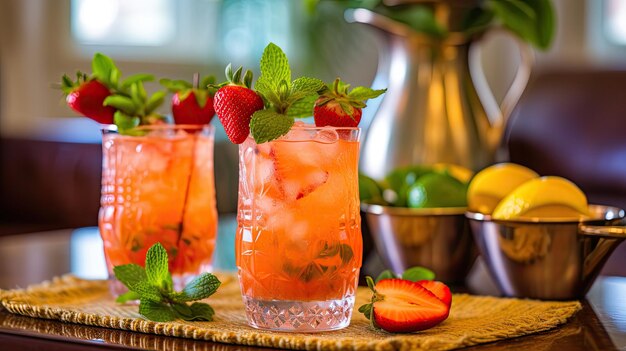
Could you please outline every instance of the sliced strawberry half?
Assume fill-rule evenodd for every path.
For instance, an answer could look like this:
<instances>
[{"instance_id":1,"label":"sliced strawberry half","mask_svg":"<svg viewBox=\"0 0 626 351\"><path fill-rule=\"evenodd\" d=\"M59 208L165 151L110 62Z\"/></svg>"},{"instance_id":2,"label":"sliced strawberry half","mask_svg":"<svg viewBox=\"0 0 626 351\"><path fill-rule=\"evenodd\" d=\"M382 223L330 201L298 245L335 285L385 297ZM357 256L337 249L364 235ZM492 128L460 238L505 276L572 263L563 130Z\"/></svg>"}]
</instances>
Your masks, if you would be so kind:
<instances>
[{"instance_id":1,"label":"sliced strawberry half","mask_svg":"<svg viewBox=\"0 0 626 351\"><path fill-rule=\"evenodd\" d=\"M441 300L431 292L418 283L402 279L386 279L380 281L376 284L370 316L377 326L387 331L405 333L423 330L434 327L446 319L449 314L449 307Z\"/></svg>"},{"instance_id":2,"label":"sliced strawberry half","mask_svg":"<svg viewBox=\"0 0 626 351\"><path fill-rule=\"evenodd\" d=\"M314 164L314 160L306 159L307 155L302 150L292 143L274 143L268 156L273 160L275 181L284 199L288 201L294 201L302 199L309 195L327 182L329 178L329 172L318 165Z\"/></svg>"},{"instance_id":3,"label":"sliced strawberry half","mask_svg":"<svg viewBox=\"0 0 626 351\"><path fill-rule=\"evenodd\" d=\"M427 289L442 301L450 308L452 300L452 295L450 290L448 286L443 283L438 281L428 280L422 280L417 282L423 287Z\"/></svg>"}]
</instances>

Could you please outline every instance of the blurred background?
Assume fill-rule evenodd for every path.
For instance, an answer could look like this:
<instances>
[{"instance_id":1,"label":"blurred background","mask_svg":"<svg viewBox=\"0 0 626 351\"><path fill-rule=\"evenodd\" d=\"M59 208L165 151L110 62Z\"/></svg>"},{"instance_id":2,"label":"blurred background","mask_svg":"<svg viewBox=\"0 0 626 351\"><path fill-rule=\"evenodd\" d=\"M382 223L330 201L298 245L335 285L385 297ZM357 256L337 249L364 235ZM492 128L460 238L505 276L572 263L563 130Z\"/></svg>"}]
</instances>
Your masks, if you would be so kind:
<instances>
[{"instance_id":1,"label":"blurred background","mask_svg":"<svg viewBox=\"0 0 626 351\"><path fill-rule=\"evenodd\" d=\"M55 88L64 72L70 74L79 69L89 72L91 58L95 52L101 52L115 59L124 76L145 71L159 77L191 80L193 73L213 74L220 80L224 79L223 69L229 62L251 68L258 77L258 62L264 47L271 41L283 48L290 60L294 76L314 75L329 82L337 76L356 85L371 86L376 74L381 46L377 32L365 25L346 23L342 10L332 2L281 0L2 0L0 4L0 236L64 228L73 228L97 225L101 162L99 126L90 120L79 118L66 106L60 90ZM580 185L593 201L626 207L626 143L620 135L626 128L626 33L626 0L554 0L557 19L556 38L548 51L537 52L530 83L509 124L503 157L528 166L541 173L566 176ZM517 48L510 38L501 33L488 36L482 46L485 75L497 100L501 100L513 78L519 59ZM227 219L236 211L237 171L236 147L227 142L218 122L218 130L215 161L219 212ZM365 129L376 112L378 100L374 100L364 112ZM607 273L626 274L609 266ZM160 88L154 83L148 85L149 90Z\"/></svg>"}]
</instances>

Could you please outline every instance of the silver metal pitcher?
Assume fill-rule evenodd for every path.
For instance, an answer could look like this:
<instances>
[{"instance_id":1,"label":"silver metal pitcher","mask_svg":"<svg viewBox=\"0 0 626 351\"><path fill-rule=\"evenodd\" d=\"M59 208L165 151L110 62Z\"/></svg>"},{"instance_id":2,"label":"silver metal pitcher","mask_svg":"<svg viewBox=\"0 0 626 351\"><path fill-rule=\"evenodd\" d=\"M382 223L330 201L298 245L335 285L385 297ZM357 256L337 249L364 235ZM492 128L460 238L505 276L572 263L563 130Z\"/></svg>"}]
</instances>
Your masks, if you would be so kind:
<instances>
[{"instance_id":1,"label":"silver metal pitcher","mask_svg":"<svg viewBox=\"0 0 626 351\"><path fill-rule=\"evenodd\" d=\"M360 168L363 173L379 180L392 170L400 166L443 162L461 165L476 171L493 162L503 133L506 120L522 93L529 78L534 55L528 46L520 43L521 63L509 90L499 107L496 102L482 71L478 41L473 41L461 33L452 33L444 41L435 41L403 24L366 9L355 9L345 12L346 21L368 24L381 31L385 48L380 53L378 70L374 86L388 88L370 125L363 143ZM449 22L452 31L462 15L453 11L467 11L467 7L453 7L445 1L433 3L435 14L442 23Z\"/></svg>"}]
</instances>

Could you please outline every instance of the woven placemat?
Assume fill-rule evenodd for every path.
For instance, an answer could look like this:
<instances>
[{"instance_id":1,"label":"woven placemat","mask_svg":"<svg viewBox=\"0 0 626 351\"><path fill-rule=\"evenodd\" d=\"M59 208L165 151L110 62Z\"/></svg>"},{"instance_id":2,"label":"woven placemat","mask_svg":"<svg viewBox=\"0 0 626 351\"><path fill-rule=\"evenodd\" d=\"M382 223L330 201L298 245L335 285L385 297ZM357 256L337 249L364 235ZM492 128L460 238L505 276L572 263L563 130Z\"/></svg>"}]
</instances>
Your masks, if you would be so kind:
<instances>
[{"instance_id":1,"label":"woven placemat","mask_svg":"<svg viewBox=\"0 0 626 351\"><path fill-rule=\"evenodd\" d=\"M109 295L107 281L82 280L69 274L22 290L0 290L0 302L9 312L22 315L102 327L235 344L306 350L446 350L511 338L551 329L565 322L581 308L580 302L551 302L455 294L449 318L437 327L414 334L394 334L373 330L363 315L355 311L350 327L338 331L321 333L290 333L261 331L247 326L238 284L234 275L219 275L223 283L219 291L207 301L217 310L214 322L188 322L182 321L161 323L145 320L138 314L136 305L120 305ZM356 307L365 303L371 295L364 287L357 291Z\"/></svg>"}]
</instances>

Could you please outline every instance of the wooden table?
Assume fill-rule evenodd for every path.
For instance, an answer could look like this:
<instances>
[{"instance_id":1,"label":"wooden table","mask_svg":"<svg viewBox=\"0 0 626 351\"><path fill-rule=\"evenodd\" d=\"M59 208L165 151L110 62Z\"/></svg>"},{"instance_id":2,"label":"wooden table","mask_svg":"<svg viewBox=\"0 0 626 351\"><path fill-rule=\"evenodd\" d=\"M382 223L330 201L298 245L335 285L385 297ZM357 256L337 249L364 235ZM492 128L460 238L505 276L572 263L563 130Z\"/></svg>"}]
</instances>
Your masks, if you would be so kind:
<instances>
[{"instance_id":1,"label":"wooden table","mask_svg":"<svg viewBox=\"0 0 626 351\"><path fill-rule=\"evenodd\" d=\"M261 348L214 343L79 325L13 315L5 311L0 311L0 350L96 350L111 349L168 350L265 350ZM626 350L626 277L602 277L597 280L583 304L583 309L568 323L551 331L469 348L466 350L531 350L535 351L558 350ZM93 228L91 233L83 231L76 233L71 230L65 230L6 237L0 237L0 288L22 287L73 270L81 271L84 267L75 252L83 245L94 245L84 237L94 236Z\"/></svg>"}]
</instances>

